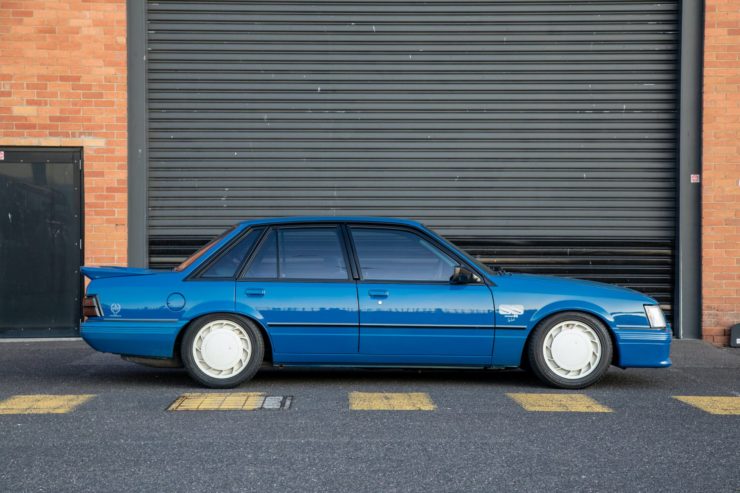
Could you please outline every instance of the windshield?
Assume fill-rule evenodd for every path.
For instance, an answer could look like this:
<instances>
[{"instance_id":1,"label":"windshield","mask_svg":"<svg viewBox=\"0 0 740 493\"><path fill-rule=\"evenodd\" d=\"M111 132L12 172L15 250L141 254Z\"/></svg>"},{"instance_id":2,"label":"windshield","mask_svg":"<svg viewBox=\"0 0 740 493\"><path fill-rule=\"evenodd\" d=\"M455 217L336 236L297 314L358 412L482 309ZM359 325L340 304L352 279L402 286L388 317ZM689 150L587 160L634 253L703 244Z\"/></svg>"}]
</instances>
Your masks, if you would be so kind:
<instances>
[{"instance_id":1,"label":"windshield","mask_svg":"<svg viewBox=\"0 0 740 493\"><path fill-rule=\"evenodd\" d=\"M179 265L173 269L176 271L181 271L185 269L212 249L214 245L234 230L236 226L232 226L198 250Z\"/></svg>"},{"instance_id":2,"label":"windshield","mask_svg":"<svg viewBox=\"0 0 740 493\"><path fill-rule=\"evenodd\" d=\"M465 253L466 258L468 259L478 267L485 272L487 272L493 274L497 274L497 272L491 267L481 262L481 261L465 252L462 253Z\"/></svg>"},{"instance_id":3,"label":"windshield","mask_svg":"<svg viewBox=\"0 0 740 493\"><path fill-rule=\"evenodd\" d=\"M483 271L492 274L497 274L497 272L491 267L485 264L476 258L471 255L453 242L445 238L445 240L456 248L463 256L467 260L479 268Z\"/></svg>"}]
</instances>

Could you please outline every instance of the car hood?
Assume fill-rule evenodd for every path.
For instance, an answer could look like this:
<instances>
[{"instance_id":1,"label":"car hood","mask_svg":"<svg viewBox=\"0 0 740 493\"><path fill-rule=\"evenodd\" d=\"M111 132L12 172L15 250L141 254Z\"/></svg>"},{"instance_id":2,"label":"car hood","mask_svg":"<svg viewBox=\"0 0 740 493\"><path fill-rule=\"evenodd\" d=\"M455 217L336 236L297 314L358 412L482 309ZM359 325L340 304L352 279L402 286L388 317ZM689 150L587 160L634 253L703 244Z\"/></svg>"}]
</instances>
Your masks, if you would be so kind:
<instances>
[{"instance_id":1,"label":"car hood","mask_svg":"<svg viewBox=\"0 0 740 493\"><path fill-rule=\"evenodd\" d=\"M117 277L139 276L146 275L150 275L168 271L161 271L142 268L120 267L112 266L92 267L84 266L80 269L83 275L91 279L97 279Z\"/></svg>"},{"instance_id":2,"label":"car hood","mask_svg":"<svg viewBox=\"0 0 740 493\"><path fill-rule=\"evenodd\" d=\"M564 295L587 296L595 296L605 298L616 298L624 300L631 300L643 303L657 304L656 300L637 291L627 288L599 282L544 275L506 273L504 274L491 274L487 277L495 284L500 286L513 285L520 287L528 287L533 292L541 292L558 293Z\"/></svg>"}]
</instances>

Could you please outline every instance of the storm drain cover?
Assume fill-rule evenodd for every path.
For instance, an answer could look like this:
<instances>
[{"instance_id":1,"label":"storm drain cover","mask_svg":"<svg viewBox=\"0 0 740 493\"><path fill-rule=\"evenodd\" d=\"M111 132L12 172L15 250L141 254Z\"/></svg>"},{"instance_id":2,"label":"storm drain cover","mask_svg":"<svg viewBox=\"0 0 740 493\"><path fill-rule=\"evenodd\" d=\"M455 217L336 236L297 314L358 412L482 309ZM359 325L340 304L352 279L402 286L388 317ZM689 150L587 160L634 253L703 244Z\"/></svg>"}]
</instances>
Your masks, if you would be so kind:
<instances>
[{"instance_id":1,"label":"storm drain cover","mask_svg":"<svg viewBox=\"0 0 740 493\"><path fill-rule=\"evenodd\" d=\"M288 410L292 402L292 396L269 396L261 392L232 392L230 393L187 393L180 396L168 407L168 411L251 411L263 409L268 410Z\"/></svg>"}]
</instances>

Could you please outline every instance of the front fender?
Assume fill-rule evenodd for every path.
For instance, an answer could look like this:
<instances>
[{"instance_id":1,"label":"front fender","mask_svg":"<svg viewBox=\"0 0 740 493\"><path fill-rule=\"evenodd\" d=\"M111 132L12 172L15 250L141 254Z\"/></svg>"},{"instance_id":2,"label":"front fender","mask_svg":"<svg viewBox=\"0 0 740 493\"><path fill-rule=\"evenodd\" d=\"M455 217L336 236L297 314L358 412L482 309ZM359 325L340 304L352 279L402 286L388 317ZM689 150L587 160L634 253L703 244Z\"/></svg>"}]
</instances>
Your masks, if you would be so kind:
<instances>
[{"instance_id":1,"label":"front fender","mask_svg":"<svg viewBox=\"0 0 740 493\"><path fill-rule=\"evenodd\" d=\"M520 367L524 349L530 335L537 324L548 317L558 313L570 311L578 311L590 314L606 322L611 332L615 327L615 320L611 313L599 304L583 300L569 298L553 301L535 310L527 322L520 326L505 323L501 318L497 318L498 322L496 326L496 331L492 361L492 365L498 367Z\"/></svg>"},{"instance_id":2,"label":"front fender","mask_svg":"<svg viewBox=\"0 0 740 493\"><path fill-rule=\"evenodd\" d=\"M537 310L530 319L527 325L527 330L528 334L541 321L554 314L569 311L579 311L591 314L605 321L612 330L615 328L615 321L613 315L601 306L588 301L575 299L569 299L567 300L560 300L546 305Z\"/></svg>"}]
</instances>

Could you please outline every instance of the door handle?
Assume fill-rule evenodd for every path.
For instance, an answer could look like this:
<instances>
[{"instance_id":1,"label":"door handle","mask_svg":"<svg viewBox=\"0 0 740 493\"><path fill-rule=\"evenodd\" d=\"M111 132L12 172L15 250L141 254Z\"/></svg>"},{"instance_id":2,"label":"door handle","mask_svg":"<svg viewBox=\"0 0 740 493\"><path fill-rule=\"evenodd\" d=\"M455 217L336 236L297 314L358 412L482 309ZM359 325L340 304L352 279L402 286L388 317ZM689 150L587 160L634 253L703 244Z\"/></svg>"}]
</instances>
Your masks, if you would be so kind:
<instances>
[{"instance_id":1,"label":"door handle","mask_svg":"<svg viewBox=\"0 0 740 493\"><path fill-rule=\"evenodd\" d=\"M373 289L368 291L369 296L372 298L386 298L389 296L389 292L386 290L377 289Z\"/></svg>"},{"instance_id":2,"label":"door handle","mask_svg":"<svg viewBox=\"0 0 740 493\"><path fill-rule=\"evenodd\" d=\"M265 295L265 290L261 288L252 288L244 290L247 296L260 297Z\"/></svg>"}]
</instances>

